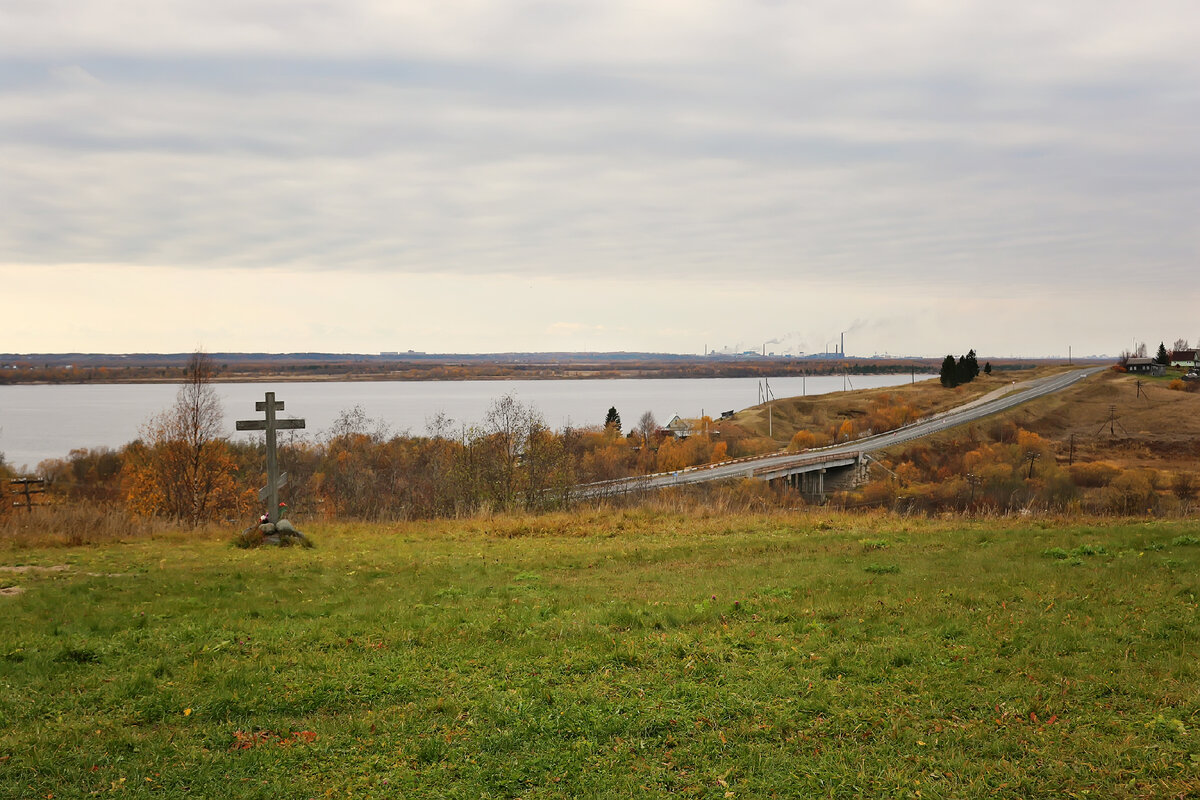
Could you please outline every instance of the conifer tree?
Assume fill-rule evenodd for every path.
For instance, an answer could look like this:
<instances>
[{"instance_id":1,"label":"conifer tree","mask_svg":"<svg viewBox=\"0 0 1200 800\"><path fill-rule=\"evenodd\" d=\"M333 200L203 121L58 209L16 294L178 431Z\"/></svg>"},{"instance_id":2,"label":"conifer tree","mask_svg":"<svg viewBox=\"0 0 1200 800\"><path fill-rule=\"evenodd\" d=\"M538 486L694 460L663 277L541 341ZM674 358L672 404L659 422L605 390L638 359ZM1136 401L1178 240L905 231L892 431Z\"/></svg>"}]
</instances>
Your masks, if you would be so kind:
<instances>
[{"instance_id":1,"label":"conifer tree","mask_svg":"<svg viewBox=\"0 0 1200 800\"><path fill-rule=\"evenodd\" d=\"M614 405L608 410L605 421L605 428L614 428L619 431L621 428L621 418Z\"/></svg>"},{"instance_id":2,"label":"conifer tree","mask_svg":"<svg viewBox=\"0 0 1200 800\"><path fill-rule=\"evenodd\" d=\"M951 388L958 385L958 372L955 360L952 355L947 355L943 361L939 376L941 384L945 387Z\"/></svg>"},{"instance_id":3,"label":"conifer tree","mask_svg":"<svg viewBox=\"0 0 1200 800\"><path fill-rule=\"evenodd\" d=\"M1165 343L1161 341L1155 357L1155 362L1168 367L1170 363L1170 358L1165 347Z\"/></svg>"},{"instance_id":4,"label":"conifer tree","mask_svg":"<svg viewBox=\"0 0 1200 800\"><path fill-rule=\"evenodd\" d=\"M976 351L972 348L967 354L966 359L968 370L968 376L967 380L970 381L977 377L980 373L980 368L977 359Z\"/></svg>"}]
</instances>

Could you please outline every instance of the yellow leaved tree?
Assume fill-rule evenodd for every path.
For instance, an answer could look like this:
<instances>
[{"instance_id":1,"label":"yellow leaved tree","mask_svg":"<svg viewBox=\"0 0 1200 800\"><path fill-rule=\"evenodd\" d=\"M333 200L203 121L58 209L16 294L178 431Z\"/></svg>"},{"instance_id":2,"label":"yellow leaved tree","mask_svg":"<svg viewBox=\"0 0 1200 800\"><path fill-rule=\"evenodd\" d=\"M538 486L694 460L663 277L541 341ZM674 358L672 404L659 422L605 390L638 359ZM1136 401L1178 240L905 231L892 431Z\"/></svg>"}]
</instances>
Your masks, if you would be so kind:
<instances>
[{"instance_id":1,"label":"yellow leaved tree","mask_svg":"<svg viewBox=\"0 0 1200 800\"><path fill-rule=\"evenodd\" d=\"M237 466L222 435L223 416L218 397L211 384L214 370L211 356L197 351L190 359L174 405L153 417L143 426L140 439L127 448L122 473L122 485L127 507L135 513L148 516L163 516L196 526L209 519L243 516L253 509L254 490L239 488L236 480Z\"/></svg>"}]
</instances>

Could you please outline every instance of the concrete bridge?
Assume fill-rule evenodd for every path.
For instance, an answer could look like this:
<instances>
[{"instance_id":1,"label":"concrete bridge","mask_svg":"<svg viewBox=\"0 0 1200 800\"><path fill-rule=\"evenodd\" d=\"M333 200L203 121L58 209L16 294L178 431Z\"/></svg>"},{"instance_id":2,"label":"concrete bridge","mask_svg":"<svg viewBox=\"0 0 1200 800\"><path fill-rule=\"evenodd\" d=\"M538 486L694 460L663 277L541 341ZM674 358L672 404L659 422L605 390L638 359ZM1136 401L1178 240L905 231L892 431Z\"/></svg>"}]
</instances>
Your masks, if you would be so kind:
<instances>
[{"instance_id":1,"label":"concrete bridge","mask_svg":"<svg viewBox=\"0 0 1200 800\"><path fill-rule=\"evenodd\" d=\"M834 456L820 455L790 462L778 463L755 469L752 477L765 481L783 480L806 497L823 503L828 492L848 490L868 480L868 458L863 451Z\"/></svg>"},{"instance_id":2,"label":"concrete bridge","mask_svg":"<svg viewBox=\"0 0 1200 800\"><path fill-rule=\"evenodd\" d=\"M761 480L786 480L806 497L822 503L829 492L853 488L867 479L871 453L927 436L999 413L1031 400L1062 390L1105 368L1089 367L1005 387L964 405L888 432L863 438L843 444L796 453L785 453L739 459L674 471L594 483L577 486L572 494L577 498L602 497L735 478L749 478Z\"/></svg>"}]
</instances>

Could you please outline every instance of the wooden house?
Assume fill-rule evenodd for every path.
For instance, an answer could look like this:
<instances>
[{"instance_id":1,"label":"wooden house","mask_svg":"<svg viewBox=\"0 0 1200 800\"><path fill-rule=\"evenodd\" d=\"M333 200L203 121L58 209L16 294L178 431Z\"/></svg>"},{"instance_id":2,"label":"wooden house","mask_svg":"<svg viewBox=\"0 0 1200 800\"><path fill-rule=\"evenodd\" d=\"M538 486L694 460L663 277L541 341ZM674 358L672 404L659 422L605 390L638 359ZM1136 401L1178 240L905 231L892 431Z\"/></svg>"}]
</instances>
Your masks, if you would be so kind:
<instances>
[{"instance_id":1,"label":"wooden house","mask_svg":"<svg viewBox=\"0 0 1200 800\"><path fill-rule=\"evenodd\" d=\"M1171 366L1185 367L1190 369L1197 366L1198 358L1198 353L1196 349L1188 349L1184 350L1179 350L1171 352Z\"/></svg>"},{"instance_id":2,"label":"wooden house","mask_svg":"<svg viewBox=\"0 0 1200 800\"><path fill-rule=\"evenodd\" d=\"M1128 373L1135 374L1142 374L1154 377L1160 377L1165 375L1165 365L1159 363L1152 358L1129 358L1126 364L1126 369Z\"/></svg>"}]
</instances>

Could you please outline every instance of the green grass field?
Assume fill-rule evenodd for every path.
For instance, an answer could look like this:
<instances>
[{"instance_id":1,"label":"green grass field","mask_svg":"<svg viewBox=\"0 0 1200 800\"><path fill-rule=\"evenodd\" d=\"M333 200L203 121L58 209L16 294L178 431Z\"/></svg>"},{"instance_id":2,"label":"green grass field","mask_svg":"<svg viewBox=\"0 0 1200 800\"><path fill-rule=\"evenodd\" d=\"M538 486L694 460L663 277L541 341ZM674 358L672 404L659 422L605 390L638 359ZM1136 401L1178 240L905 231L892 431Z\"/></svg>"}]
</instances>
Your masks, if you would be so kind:
<instances>
[{"instance_id":1,"label":"green grass field","mask_svg":"<svg viewBox=\"0 0 1200 800\"><path fill-rule=\"evenodd\" d=\"M238 550L224 541L180 536L108 546L0 552L0 723L0 797L160 796L181 797L801 797L1171 797L1200 795L1200 680L1197 665L1200 529L1190 522L1111 523L911 520L885 516L789 515L720 517L635 511L391 526L312 526L316 550Z\"/></svg>"}]
</instances>

